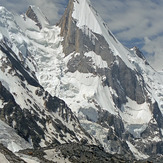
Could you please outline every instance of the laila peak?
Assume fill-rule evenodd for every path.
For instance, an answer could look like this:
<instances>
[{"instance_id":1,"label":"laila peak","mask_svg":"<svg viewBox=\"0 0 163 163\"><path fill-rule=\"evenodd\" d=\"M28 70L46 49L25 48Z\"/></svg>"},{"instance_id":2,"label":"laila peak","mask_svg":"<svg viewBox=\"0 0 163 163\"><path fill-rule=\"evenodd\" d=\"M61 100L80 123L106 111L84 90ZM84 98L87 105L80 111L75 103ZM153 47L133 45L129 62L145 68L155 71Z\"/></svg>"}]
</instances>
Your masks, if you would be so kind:
<instances>
[{"instance_id":1,"label":"laila peak","mask_svg":"<svg viewBox=\"0 0 163 163\"><path fill-rule=\"evenodd\" d=\"M161 74L157 72L152 68L138 48L129 49L121 44L116 38L110 30L99 14L88 0L70 0L66 9L61 19L57 25L50 25L47 19L39 8L30 6L25 14L21 16L14 14L0 6L0 101L0 125L3 133L0 139L0 156L5 160L19 161L52 162L91 162L131 162L139 160L146 161L152 161L157 159L161 161L163 152L162 147L163 115L163 78ZM2 136L6 134L6 139Z\"/></svg>"}]
</instances>

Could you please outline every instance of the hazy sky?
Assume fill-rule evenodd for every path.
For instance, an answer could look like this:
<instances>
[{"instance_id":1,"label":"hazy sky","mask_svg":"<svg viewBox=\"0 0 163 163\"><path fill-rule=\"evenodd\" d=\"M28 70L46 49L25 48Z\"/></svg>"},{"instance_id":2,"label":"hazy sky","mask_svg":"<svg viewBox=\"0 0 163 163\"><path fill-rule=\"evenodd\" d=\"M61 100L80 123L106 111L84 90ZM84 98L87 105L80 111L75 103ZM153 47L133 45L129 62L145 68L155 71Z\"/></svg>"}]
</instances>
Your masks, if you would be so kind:
<instances>
[{"instance_id":1,"label":"hazy sky","mask_svg":"<svg viewBox=\"0 0 163 163\"><path fill-rule=\"evenodd\" d=\"M111 30L119 40L121 42L126 46L130 48L134 46L138 46L142 50L146 56L151 62L154 67L159 70L163 68L163 9L163 0L90 0L103 19L107 22L109 27ZM8 9L18 13L22 13L25 12L29 5L33 4L40 7L43 12L48 18L52 23L56 23L59 19L63 13L67 5L68 0L0 0L0 5L4 6Z\"/></svg>"}]
</instances>

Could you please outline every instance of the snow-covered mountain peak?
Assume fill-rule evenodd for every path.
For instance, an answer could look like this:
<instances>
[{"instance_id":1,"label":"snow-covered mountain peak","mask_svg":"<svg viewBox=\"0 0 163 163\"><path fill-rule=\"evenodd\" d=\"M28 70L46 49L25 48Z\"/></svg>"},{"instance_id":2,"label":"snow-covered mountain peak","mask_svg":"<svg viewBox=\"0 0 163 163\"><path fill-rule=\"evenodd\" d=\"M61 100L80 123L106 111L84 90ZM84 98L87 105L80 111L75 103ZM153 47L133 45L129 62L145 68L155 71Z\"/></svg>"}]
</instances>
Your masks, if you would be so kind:
<instances>
[{"instance_id":1,"label":"snow-covered mountain peak","mask_svg":"<svg viewBox=\"0 0 163 163\"><path fill-rule=\"evenodd\" d=\"M107 24L101 17L95 8L94 8L89 0L75 0L77 1L73 1L73 6L72 17L76 24L79 29L80 29L87 35L91 38L93 43L94 43L96 39L98 41L97 37L94 35L101 35L105 40L108 44L111 51L113 52L114 56L119 56L126 64L129 68L134 69L134 68L131 63L130 65L129 57L130 53L129 53L127 48L122 45L116 38L110 30ZM72 2L71 0L70 3Z\"/></svg>"},{"instance_id":2,"label":"snow-covered mountain peak","mask_svg":"<svg viewBox=\"0 0 163 163\"><path fill-rule=\"evenodd\" d=\"M48 24L49 26L49 21L40 9L40 8L33 5L30 5L26 13L27 17L28 17L34 21L35 23L36 21L36 25L41 29L47 26Z\"/></svg>"},{"instance_id":3,"label":"snow-covered mountain peak","mask_svg":"<svg viewBox=\"0 0 163 163\"><path fill-rule=\"evenodd\" d=\"M111 32L106 24L88 0L70 0L67 8L60 22L59 27L61 27L61 35L64 38L62 43L65 56L62 60L61 66L57 66L61 69L61 74L57 77L59 81L52 91L48 82L43 85L56 94L56 89L59 93L56 95L65 100L66 102L78 116L84 127L92 133L96 127L92 124L88 125L88 122L82 122L86 119L94 122L99 123L99 119L105 123L106 118L108 121L109 113L106 117L104 114L109 112L115 119L119 118L118 123L113 127L111 122L109 126L118 129L115 126L120 124L122 120L124 124L120 126L122 132L128 132L136 137L140 137L142 133L156 121L152 121L153 117L160 112L162 105L162 95L161 91L162 89L161 82L157 74L149 65L143 55L138 48L129 49L123 46L115 37ZM150 135L146 130L146 136ZM159 119L163 118L161 114ZM159 124L158 119L156 119L157 123ZM117 131L119 135L119 129ZM94 136L98 139L95 134Z\"/></svg>"},{"instance_id":4,"label":"snow-covered mountain peak","mask_svg":"<svg viewBox=\"0 0 163 163\"><path fill-rule=\"evenodd\" d=\"M78 2L78 0L74 2L74 10L72 16L73 18L77 20L77 26L81 28L84 28L86 26L91 30L96 33L101 34L102 34L102 30L97 18L98 17L100 18L98 14L92 7L90 3L90 1L86 0L79 0Z\"/></svg>"}]
</instances>

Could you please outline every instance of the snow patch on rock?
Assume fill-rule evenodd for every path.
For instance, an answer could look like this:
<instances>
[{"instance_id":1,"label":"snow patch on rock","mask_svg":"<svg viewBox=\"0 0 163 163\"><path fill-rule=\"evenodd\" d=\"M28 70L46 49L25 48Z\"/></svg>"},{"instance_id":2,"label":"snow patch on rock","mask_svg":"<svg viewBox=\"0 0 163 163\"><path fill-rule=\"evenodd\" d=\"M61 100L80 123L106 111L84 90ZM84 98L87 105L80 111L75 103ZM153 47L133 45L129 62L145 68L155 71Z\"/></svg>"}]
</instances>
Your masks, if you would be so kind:
<instances>
[{"instance_id":1,"label":"snow patch on rock","mask_svg":"<svg viewBox=\"0 0 163 163\"><path fill-rule=\"evenodd\" d=\"M0 162L3 163L9 163L9 162L6 158L4 154L0 153Z\"/></svg>"},{"instance_id":2,"label":"snow patch on rock","mask_svg":"<svg viewBox=\"0 0 163 163\"><path fill-rule=\"evenodd\" d=\"M136 149L134 146L135 145L133 145L128 141L125 142L128 144L128 145L130 149L134 155L138 160L146 159L150 156L144 154Z\"/></svg>"},{"instance_id":3,"label":"snow patch on rock","mask_svg":"<svg viewBox=\"0 0 163 163\"><path fill-rule=\"evenodd\" d=\"M13 152L17 152L17 151L29 148L32 148L32 146L22 138L15 133L17 132L2 121L0 119L0 143L1 143L6 147Z\"/></svg>"}]
</instances>

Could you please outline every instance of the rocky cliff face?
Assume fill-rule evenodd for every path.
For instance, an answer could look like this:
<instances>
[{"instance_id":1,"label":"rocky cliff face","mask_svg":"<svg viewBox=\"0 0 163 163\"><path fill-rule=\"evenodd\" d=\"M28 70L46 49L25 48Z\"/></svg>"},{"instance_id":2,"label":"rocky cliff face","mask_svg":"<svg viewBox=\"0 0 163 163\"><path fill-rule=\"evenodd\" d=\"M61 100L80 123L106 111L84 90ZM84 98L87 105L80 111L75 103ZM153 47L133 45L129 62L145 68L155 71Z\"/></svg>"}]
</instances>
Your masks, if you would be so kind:
<instances>
[{"instance_id":1,"label":"rocky cliff face","mask_svg":"<svg viewBox=\"0 0 163 163\"><path fill-rule=\"evenodd\" d=\"M148 74L145 72L143 67L149 67L150 71L154 71L147 65L149 65L141 52L136 47L131 50L127 49L120 44L106 26L108 26L103 22L98 22L107 31L106 35L100 34L92 29L89 23L82 24L81 20L75 15L76 6L80 6L78 13L83 12L84 15L83 5L85 5L85 13L87 8L93 15L92 20L96 19L99 20L98 14L87 1L74 1L70 0L67 8L59 24L61 28L61 35L64 39L62 43L64 52L66 56L71 56L67 63L67 72L76 74L78 71L81 76L79 83L83 83L82 77L86 76L88 82L93 75L95 81L97 77L101 79L101 86L100 91L106 92L106 87L111 88L112 92L108 93L110 90L108 89L106 94L100 95L98 88L89 99L90 107L94 102L95 104L94 108L88 107L91 109L81 108L78 111L85 115L87 120L95 121L104 128L108 129L107 144L112 147L111 152L123 153L120 148L130 151L126 147L131 147L129 144L123 145L128 141L140 151L148 155L157 153L161 153L160 149L162 137L162 124L163 117L157 102L149 95L152 88L149 89L149 84L145 78ZM111 100L118 115L116 113L112 114L109 107L104 109L103 105L100 104L100 98L103 98L105 102ZM140 120L147 117L143 117L143 113L136 113L139 109L143 112L143 110L148 110L149 116L149 120ZM93 132L84 122L83 127L91 133ZM101 60L107 64L106 68L103 63L99 66L97 60ZM83 16L82 18L86 23L88 18ZM97 118L91 118L93 113ZM141 143L147 140L151 143ZM109 99L107 98L108 94L111 94ZM110 45L114 43L114 48ZM91 110L95 110L90 115ZM139 62L143 63L140 67ZM106 38L110 38L109 42ZM140 114L140 118L136 119ZM93 25L98 27L98 24ZM153 141L154 138L158 140ZM125 61L123 54L126 58ZM127 103L131 103L128 106ZM118 49L115 50L116 46ZM118 55L116 54L118 50Z\"/></svg>"}]
</instances>

